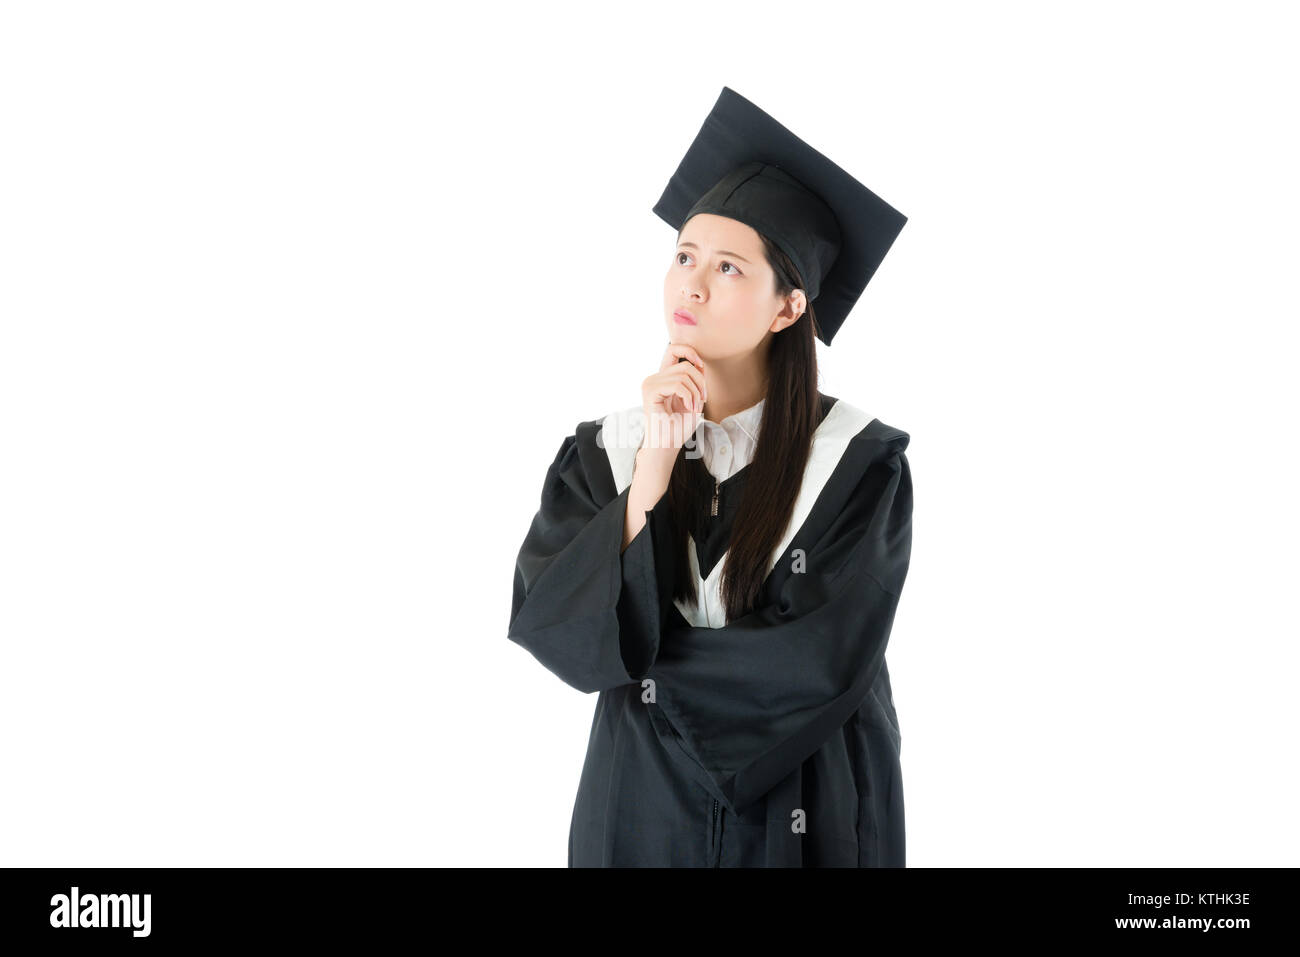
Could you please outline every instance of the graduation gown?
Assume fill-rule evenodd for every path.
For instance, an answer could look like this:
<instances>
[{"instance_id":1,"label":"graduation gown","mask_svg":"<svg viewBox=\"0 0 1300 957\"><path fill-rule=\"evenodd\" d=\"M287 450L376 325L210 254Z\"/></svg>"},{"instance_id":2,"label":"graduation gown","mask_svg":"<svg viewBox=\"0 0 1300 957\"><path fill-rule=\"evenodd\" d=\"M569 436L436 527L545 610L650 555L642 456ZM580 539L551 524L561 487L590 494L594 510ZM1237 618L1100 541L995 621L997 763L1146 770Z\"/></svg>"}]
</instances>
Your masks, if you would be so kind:
<instances>
[{"instance_id":1,"label":"graduation gown","mask_svg":"<svg viewBox=\"0 0 1300 957\"><path fill-rule=\"evenodd\" d=\"M884 655L910 558L912 490L905 450L910 436L833 397L822 395L822 413L791 520L782 535L754 610L727 622L718 593L731 523L749 466L717 485L720 515L707 528L690 530L688 554L700 597L693 604L671 598L674 568L667 494L646 514L646 525L621 554L624 520L639 437L639 406L581 423L562 442L543 484L540 504L517 557L508 636L571 687L598 695L570 826L568 866L904 866L905 852L900 730Z\"/></svg>"}]
</instances>

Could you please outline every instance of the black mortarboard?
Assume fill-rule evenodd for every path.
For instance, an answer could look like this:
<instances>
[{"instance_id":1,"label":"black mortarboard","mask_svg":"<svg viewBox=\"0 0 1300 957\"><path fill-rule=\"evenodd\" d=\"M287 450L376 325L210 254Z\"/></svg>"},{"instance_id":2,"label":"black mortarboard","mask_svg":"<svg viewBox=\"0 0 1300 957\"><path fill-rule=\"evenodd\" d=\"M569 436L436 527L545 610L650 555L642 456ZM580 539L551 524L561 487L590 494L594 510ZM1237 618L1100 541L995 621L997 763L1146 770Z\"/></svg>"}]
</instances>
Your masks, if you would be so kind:
<instances>
[{"instance_id":1,"label":"black mortarboard","mask_svg":"<svg viewBox=\"0 0 1300 957\"><path fill-rule=\"evenodd\" d=\"M828 346L904 225L906 217L744 97L725 86L653 210L678 231L696 213L712 213L741 221L769 237L792 259L805 281L805 293L815 309L820 338Z\"/></svg>"}]
</instances>

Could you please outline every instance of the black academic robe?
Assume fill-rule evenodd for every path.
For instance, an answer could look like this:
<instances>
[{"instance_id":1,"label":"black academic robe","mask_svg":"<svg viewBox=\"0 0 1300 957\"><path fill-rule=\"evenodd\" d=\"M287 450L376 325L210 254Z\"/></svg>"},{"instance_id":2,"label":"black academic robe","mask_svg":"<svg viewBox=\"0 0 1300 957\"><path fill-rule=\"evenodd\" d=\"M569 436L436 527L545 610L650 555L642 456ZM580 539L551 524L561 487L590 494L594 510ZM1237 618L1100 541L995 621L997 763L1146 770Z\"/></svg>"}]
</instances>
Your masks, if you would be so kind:
<instances>
[{"instance_id":1,"label":"black academic robe","mask_svg":"<svg viewBox=\"0 0 1300 957\"><path fill-rule=\"evenodd\" d=\"M910 556L912 487L905 451L910 436L833 397L826 397L796 506L754 610L735 621L720 622L706 598L719 581L729 524L749 466L719 485L719 520L691 532L689 556L702 598L693 607L671 598L674 562L667 494L646 515L647 523L621 555L624 519L638 438L638 408L582 423L563 441L544 481L540 506L518 554L508 635L567 684L598 696L570 828L568 866L904 866L905 850L900 731L884 655Z\"/></svg>"}]
</instances>

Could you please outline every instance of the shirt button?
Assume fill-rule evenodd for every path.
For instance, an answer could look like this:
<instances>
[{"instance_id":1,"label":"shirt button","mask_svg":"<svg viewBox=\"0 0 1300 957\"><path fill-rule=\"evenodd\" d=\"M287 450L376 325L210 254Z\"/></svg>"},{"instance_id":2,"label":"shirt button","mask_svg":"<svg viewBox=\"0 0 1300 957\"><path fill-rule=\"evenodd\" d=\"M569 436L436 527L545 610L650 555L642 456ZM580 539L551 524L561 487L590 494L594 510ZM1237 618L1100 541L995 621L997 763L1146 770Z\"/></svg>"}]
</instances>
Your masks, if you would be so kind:
<instances>
[{"instance_id":1,"label":"shirt button","mask_svg":"<svg viewBox=\"0 0 1300 957\"><path fill-rule=\"evenodd\" d=\"M719 448L719 451L723 454L727 454L729 451L729 446L724 445Z\"/></svg>"}]
</instances>

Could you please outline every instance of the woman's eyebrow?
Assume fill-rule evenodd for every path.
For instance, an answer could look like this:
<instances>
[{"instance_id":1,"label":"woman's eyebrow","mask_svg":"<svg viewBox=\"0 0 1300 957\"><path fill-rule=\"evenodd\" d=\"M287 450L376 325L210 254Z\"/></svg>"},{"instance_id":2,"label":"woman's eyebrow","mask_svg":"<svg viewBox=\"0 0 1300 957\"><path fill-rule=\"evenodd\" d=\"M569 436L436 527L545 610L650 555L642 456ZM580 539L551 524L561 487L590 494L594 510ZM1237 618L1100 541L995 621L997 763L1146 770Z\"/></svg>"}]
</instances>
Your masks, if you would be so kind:
<instances>
[{"instance_id":1,"label":"woman's eyebrow","mask_svg":"<svg viewBox=\"0 0 1300 957\"><path fill-rule=\"evenodd\" d=\"M750 264L748 260L738 254L737 253L725 250L718 250L718 255L724 255L733 257ZM697 249L699 248L697 245L691 242L681 242L678 246L685 246Z\"/></svg>"}]
</instances>

